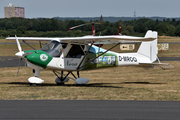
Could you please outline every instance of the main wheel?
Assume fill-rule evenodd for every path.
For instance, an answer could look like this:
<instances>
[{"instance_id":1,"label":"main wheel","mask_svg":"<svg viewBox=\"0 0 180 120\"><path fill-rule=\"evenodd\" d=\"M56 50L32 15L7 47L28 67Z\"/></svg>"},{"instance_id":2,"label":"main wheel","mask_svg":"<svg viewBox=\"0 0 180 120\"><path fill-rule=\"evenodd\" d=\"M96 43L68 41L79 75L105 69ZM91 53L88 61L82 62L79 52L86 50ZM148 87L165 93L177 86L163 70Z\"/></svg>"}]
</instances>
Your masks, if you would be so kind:
<instances>
[{"instance_id":1,"label":"main wheel","mask_svg":"<svg viewBox=\"0 0 180 120\"><path fill-rule=\"evenodd\" d=\"M68 82L69 79L67 77L63 82L60 77L57 77L55 80L56 84L59 85L64 85L65 82ZM64 79L64 78L63 77L63 79Z\"/></svg>"},{"instance_id":2,"label":"main wheel","mask_svg":"<svg viewBox=\"0 0 180 120\"><path fill-rule=\"evenodd\" d=\"M63 83L55 83L58 85L64 85L64 81Z\"/></svg>"}]
</instances>

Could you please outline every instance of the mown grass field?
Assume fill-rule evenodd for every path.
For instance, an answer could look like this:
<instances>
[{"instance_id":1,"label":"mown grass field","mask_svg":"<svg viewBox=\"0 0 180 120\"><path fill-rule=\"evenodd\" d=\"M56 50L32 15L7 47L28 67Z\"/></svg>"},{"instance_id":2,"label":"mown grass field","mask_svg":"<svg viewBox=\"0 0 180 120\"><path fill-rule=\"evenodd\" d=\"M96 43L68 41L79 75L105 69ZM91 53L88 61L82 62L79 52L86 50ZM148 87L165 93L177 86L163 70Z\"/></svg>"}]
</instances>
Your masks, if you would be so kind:
<instances>
[{"instance_id":1,"label":"mown grass field","mask_svg":"<svg viewBox=\"0 0 180 120\"><path fill-rule=\"evenodd\" d=\"M9 68L0 68L1 72L0 77L0 99L64 99L87 100L166 100L170 100L180 101L180 79L179 75L180 65L180 61L170 62L169 63L176 67L174 69L164 70L158 68L150 69L146 69L139 67L118 67L102 69L90 71L83 71L79 73L81 77L89 78L91 80L88 84L80 86L75 84L74 80L71 80L63 86L59 86L53 81L56 77L52 72L48 71L41 71L40 77L46 81L43 84L35 87L29 85L27 79L31 76L33 76L32 70L28 68L22 67L20 69L19 75L20 76L16 77L17 67Z\"/></svg>"},{"instance_id":2,"label":"mown grass field","mask_svg":"<svg viewBox=\"0 0 180 120\"><path fill-rule=\"evenodd\" d=\"M180 61L172 61L167 63L172 64L175 68L173 69L163 70L159 68L146 69L141 67L131 67L133 66L125 67L121 67L107 68L89 71L83 71L79 73L81 77L89 78L90 82L87 84L82 86L76 85L74 81L71 80L63 86L57 86L54 80L57 77L50 71L42 71L39 77L45 80L44 84L34 87L29 85L27 79L34 75L31 69L24 67L20 68L19 76L16 77L18 67L6 68L0 68L0 99L58 99L93 100L168 100L173 101L171 100L179 101L180 99L180 65ZM16 44L11 45L0 45L0 56L13 56L18 50ZM179 44L170 46L169 51L160 51L158 56L173 57L179 57ZM162 41L167 42L176 42L180 41L180 39L174 38L169 38L165 40L162 38ZM23 50L32 49L22 44ZM116 48L114 48L114 51L119 51L119 46ZM32 45L36 48L39 48L39 45ZM105 48L110 46L104 46Z\"/></svg>"}]
</instances>

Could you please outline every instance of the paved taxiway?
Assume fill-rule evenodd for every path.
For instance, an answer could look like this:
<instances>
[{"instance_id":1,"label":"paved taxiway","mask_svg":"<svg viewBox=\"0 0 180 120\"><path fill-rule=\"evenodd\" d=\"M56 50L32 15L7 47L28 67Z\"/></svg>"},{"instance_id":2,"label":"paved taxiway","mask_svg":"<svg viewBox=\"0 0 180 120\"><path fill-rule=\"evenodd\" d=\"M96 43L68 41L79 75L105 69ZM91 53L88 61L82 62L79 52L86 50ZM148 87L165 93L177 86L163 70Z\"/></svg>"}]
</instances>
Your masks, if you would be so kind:
<instances>
[{"instance_id":1,"label":"paved taxiway","mask_svg":"<svg viewBox=\"0 0 180 120\"><path fill-rule=\"evenodd\" d=\"M8 57L0 56L0 67L17 67L19 64L19 58L17 57ZM23 62L21 59L20 66L25 66L24 60Z\"/></svg>"},{"instance_id":2,"label":"paved taxiway","mask_svg":"<svg viewBox=\"0 0 180 120\"><path fill-rule=\"evenodd\" d=\"M19 58L15 57L6 57L0 56L0 67L17 67L19 64ZM180 61L180 57L163 57L159 58L160 60L161 61ZM21 59L20 66L25 66L25 64Z\"/></svg>"},{"instance_id":3,"label":"paved taxiway","mask_svg":"<svg viewBox=\"0 0 180 120\"><path fill-rule=\"evenodd\" d=\"M46 119L51 120L106 120L179 120L180 116L180 102L171 101L165 102L167 101L109 101L103 100L105 101L97 100L1 100L0 103L0 120L4 119L9 120L15 119L20 120L20 119L24 120L28 120L32 119L35 120L42 120Z\"/></svg>"}]
</instances>

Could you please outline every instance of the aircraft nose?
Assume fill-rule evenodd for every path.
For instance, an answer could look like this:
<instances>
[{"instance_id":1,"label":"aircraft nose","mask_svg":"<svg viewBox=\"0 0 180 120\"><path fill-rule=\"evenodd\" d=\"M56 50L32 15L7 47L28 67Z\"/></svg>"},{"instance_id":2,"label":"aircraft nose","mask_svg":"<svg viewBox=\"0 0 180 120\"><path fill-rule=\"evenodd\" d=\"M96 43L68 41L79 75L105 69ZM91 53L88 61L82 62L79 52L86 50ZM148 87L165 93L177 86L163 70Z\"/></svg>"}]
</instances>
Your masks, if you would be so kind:
<instances>
[{"instance_id":1,"label":"aircraft nose","mask_svg":"<svg viewBox=\"0 0 180 120\"><path fill-rule=\"evenodd\" d=\"M18 57L23 58L29 55L33 54L33 52L26 52L26 53L23 51L19 52L18 51L15 55Z\"/></svg>"},{"instance_id":2,"label":"aircraft nose","mask_svg":"<svg viewBox=\"0 0 180 120\"><path fill-rule=\"evenodd\" d=\"M20 51L22 52L17 52L15 55L20 58L24 58L24 51Z\"/></svg>"}]
</instances>

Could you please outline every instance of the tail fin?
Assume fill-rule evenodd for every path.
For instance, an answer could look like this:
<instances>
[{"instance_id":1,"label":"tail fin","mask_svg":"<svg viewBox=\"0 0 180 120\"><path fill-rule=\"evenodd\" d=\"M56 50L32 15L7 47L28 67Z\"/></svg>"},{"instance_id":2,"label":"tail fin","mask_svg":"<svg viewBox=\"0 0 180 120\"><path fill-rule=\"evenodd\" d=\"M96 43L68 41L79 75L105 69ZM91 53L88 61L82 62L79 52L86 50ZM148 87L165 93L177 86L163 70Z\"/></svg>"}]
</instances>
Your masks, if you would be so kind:
<instances>
[{"instance_id":1,"label":"tail fin","mask_svg":"<svg viewBox=\"0 0 180 120\"><path fill-rule=\"evenodd\" d=\"M92 35L95 36L95 30L94 21L92 24Z\"/></svg>"},{"instance_id":2,"label":"tail fin","mask_svg":"<svg viewBox=\"0 0 180 120\"><path fill-rule=\"evenodd\" d=\"M151 62L152 62L156 61L158 52L157 44L157 37L158 33L155 31L148 30L145 36L145 38L152 37L152 38L156 38L154 41L148 42L142 42L139 48L137 53L141 54L150 58Z\"/></svg>"},{"instance_id":3,"label":"tail fin","mask_svg":"<svg viewBox=\"0 0 180 120\"><path fill-rule=\"evenodd\" d=\"M119 26L118 36L119 35L121 35L121 26Z\"/></svg>"}]
</instances>

